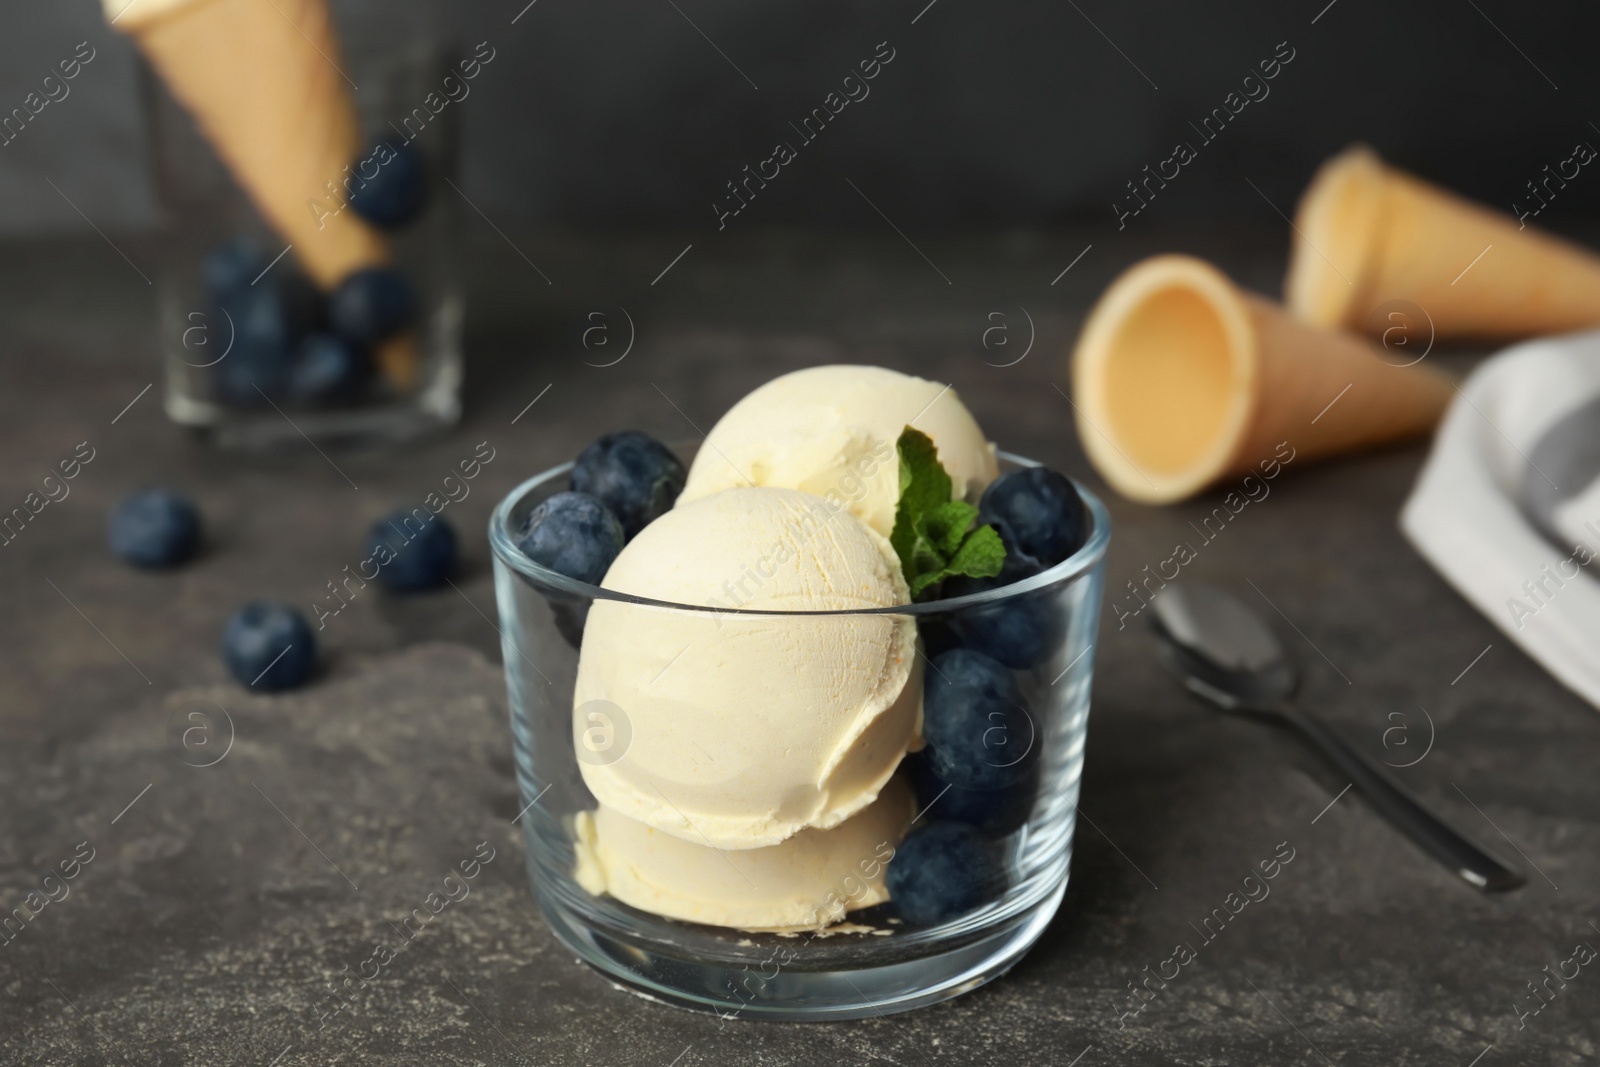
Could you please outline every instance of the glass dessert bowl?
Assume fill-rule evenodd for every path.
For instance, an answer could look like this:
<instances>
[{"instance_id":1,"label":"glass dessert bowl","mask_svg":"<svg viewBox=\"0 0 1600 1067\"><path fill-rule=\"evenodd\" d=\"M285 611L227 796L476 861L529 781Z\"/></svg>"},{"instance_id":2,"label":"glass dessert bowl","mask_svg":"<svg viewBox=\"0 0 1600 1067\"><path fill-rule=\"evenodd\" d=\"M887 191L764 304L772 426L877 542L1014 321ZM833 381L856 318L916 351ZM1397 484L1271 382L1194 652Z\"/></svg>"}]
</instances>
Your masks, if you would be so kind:
<instances>
[{"instance_id":1,"label":"glass dessert bowl","mask_svg":"<svg viewBox=\"0 0 1600 1067\"><path fill-rule=\"evenodd\" d=\"M1087 518L1086 540L1064 560L1010 584L978 582L969 594L907 604L903 578L871 578L887 539L852 519L839 526L820 497L782 489L736 489L676 507L636 536L654 539L655 557L633 552L652 590L705 581L724 594L693 603L633 595L577 580L533 560L519 542L537 508L569 489L570 463L523 482L497 507L490 524L525 839L533 888L556 935L589 964L632 989L680 1006L772 1019L848 1019L913 1008L957 995L1001 974L1026 952L1053 916L1067 887L1110 518L1095 496L1075 486ZM787 580L814 597L823 586L827 610L785 610ZM738 525L747 548L718 542L717 530ZM999 452L1001 474L1039 465ZM862 561L844 582L833 560L853 553ZM676 450L687 468L696 449Z\"/></svg>"}]
</instances>

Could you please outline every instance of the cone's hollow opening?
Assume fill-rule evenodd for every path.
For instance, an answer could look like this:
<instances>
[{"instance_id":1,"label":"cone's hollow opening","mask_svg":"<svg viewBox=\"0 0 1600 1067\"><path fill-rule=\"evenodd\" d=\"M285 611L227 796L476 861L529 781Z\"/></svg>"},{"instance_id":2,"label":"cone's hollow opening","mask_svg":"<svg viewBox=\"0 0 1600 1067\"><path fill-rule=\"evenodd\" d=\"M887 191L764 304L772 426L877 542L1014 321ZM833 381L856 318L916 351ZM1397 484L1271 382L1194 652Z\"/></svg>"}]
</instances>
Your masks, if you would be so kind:
<instances>
[{"instance_id":1,"label":"cone's hollow opening","mask_svg":"<svg viewBox=\"0 0 1600 1067\"><path fill-rule=\"evenodd\" d=\"M1132 464L1155 475L1177 476L1188 472L1213 455L1229 425L1236 391L1229 333L1216 306L1201 294L1179 283L1153 289L1130 307L1110 337L1102 357L1105 430Z\"/></svg>"}]
</instances>

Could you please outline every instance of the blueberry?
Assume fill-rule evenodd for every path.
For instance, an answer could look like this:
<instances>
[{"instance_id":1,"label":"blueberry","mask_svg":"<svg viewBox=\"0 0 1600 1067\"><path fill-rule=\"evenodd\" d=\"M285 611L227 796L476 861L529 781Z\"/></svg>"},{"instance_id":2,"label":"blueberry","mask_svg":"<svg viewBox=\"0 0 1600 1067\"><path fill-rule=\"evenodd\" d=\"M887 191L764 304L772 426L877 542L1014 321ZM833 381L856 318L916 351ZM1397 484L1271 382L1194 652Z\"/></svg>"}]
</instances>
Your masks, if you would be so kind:
<instances>
[{"instance_id":1,"label":"blueberry","mask_svg":"<svg viewBox=\"0 0 1600 1067\"><path fill-rule=\"evenodd\" d=\"M358 344L371 345L386 339L412 323L416 315L417 301L411 285L400 272L384 268L366 268L350 274L335 289L329 299L329 320L335 332Z\"/></svg>"},{"instance_id":2,"label":"blueberry","mask_svg":"<svg viewBox=\"0 0 1600 1067\"><path fill-rule=\"evenodd\" d=\"M410 511L399 511L375 523L368 534L368 558L379 564L378 579L387 588L399 592L426 590L443 584L456 567L458 557L457 536L446 520L423 509Z\"/></svg>"},{"instance_id":3,"label":"blueberry","mask_svg":"<svg viewBox=\"0 0 1600 1067\"><path fill-rule=\"evenodd\" d=\"M270 263L257 242L250 238L238 237L219 245L206 255L202 263L202 278L213 300L217 302L225 301L236 292L245 289Z\"/></svg>"},{"instance_id":4,"label":"blueberry","mask_svg":"<svg viewBox=\"0 0 1600 1067\"><path fill-rule=\"evenodd\" d=\"M1029 761L1031 769L1020 781L1000 789L982 790L959 788L942 779L933 767L928 753L924 751L907 757L918 800L918 808L934 819L971 824L989 836L1004 836L1020 828L1031 814L1038 785L1038 761Z\"/></svg>"},{"instance_id":5,"label":"blueberry","mask_svg":"<svg viewBox=\"0 0 1600 1067\"><path fill-rule=\"evenodd\" d=\"M685 485L686 473L683 464L665 445L649 435L635 430L604 435L578 457L571 474L572 489L596 497L609 508L621 523L626 537L630 539L649 523L671 509Z\"/></svg>"},{"instance_id":6,"label":"blueberry","mask_svg":"<svg viewBox=\"0 0 1600 1067\"><path fill-rule=\"evenodd\" d=\"M218 399L232 406L243 408L268 407L269 401L276 403L286 398L289 388L292 360L290 350L260 346L236 345L233 350L211 369Z\"/></svg>"},{"instance_id":7,"label":"blueberry","mask_svg":"<svg viewBox=\"0 0 1600 1067\"><path fill-rule=\"evenodd\" d=\"M550 607L555 628L566 643L574 649L580 649L587 617L592 601L585 597L574 597L552 592L545 594Z\"/></svg>"},{"instance_id":8,"label":"blueberry","mask_svg":"<svg viewBox=\"0 0 1600 1067\"><path fill-rule=\"evenodd\" d=\"M931 768L945 781L965 789L993 790L1014 784L1025 777L1038 756L1037 726L1009 669L987 655L965 648L946 652L932 660L924 681L924 737Z\"/></svg>"},{"instance_id":9,"label":"blueberry","mask_svg":"<svg viewBox=\"0 0 1600 1067\"><path fill-rule=\"evenodd\" d=\"M244 287L222 301L215 320L231 322L227 353L212 369L220 399L241 407L265 406L268 398L275 403L288 395L296 346L307 331L315 327L321 316L320 299L305 278L287 271L281 278Z\"/></svg>"},{"instance_id":10,"label":"blueberry","mask_svg":"<svg viewBox=\"0 0 1600 1067\"><path fill-rule=\"evenodd\" d=\"M1063 609L1057 602L1057 594L1046 589L1009 597L999 603L964 608L949 615L943 624L961 646L981 653L1015 670L1029 669L1045 658L1060 643L1065 627ZM1016 572L1029 569L1008 559L1005 570L996 578L980 579L957 577L943 583L942 596L950 598L1001 588L1029 574Z\"/></svg>"},{"instance_id":11,"label":"blueberry","mask_svg":"<svg viewBox=\"0 0 1600 1067\"><path fill-rule=\"evenodd\" d=\"M377 226L390 229L397 228L414 220L426 206L429 192L423 157L416 149L404 143L397 149L381 142L352 166L357 180L350 194L349 205L358 215ZM377 172L371 177L366 176L375 167Z\"/></svg>"},{"instance_id":12,"label":"blueberry","mask_svg":"<svg viewBox=\"0 0 1600 1067\"><path fill-rule=\"evenodd\" d=\"M281 264L274 272L258 282L256 286L266 286L270 283L294 339L300 340L313 331L326 329L327 319L326 303L322 294L306 276Z\"/></svg>"},{"instance_id":13,"label":"blueberry","mask_svg":"<svg viewBox=\"0 0 1600 1067\"><path fill-rule=\"evenodd\" d=\"M308 679L316 663L316 639L304 616L287 605L270 601L254 601L244 606L228 621L223 634L223 656L231 672L242 684L262 690L277 691L296 687Z\"/></svg>"},{"instance_id":14,"label":"blueberry","mask_svg":"<svg viewBox=\"0 0 1600 1067\"><path fill-rule=\"evenodd\" d=\"M137 566L151 568L169 567L185 561L194 555L200 544L200 521L198 511L190 501L175 493L162 489L147 489L126 496L109 514L108 537L112 551L124 560Z\"/></svg>"},{"instance_id":15,"label":"blueberry","mask_svg":"<svg viewBox=\"0 0 1600 1067\"><path fill-rule=\"evenodd\" d=\"M1087 511L1072 482L1060 473L1043 467L1032 467L1010 472L999 477L986 488L979 502L979 521L995 526L1006 546L1008 559L1015 556L1038 570L1047 569L1067 559L1086 541L1090 521Z\"/></svg>"},{"instance_id":16,"label":"blueberry","mask_svg":"<svg viewBox=\"0 0 1600 1067\"><path fill-rule=\"evenodd\" d=\"M517 538L518 547L535 562L566 576L591 585L598 585L624 545L625 537L621 523L599 499L581 492L561 492L550 497L532 511Z\"/></svg>"},{"instance_id":17,"label":"blueberry","mask_svg":"<svg viewBox=\"0 0 1600 1067\"><path fill-rule=\"evenodd\" d=\"M307 336L300 344L289 375L288 392L291 399L310 406L321 406L346 403L359 397L370 376L371 361L364 349L332 334L314 333Z\"/></svg>"},{"instance_id":18,"label":"blueberry","mask_svg":"<svg viewBox=\"0 0 1600 1067\"><path fill-rule=\"evenodd\" d=\"M999 850L975 827L962 823L935 821L911 832L896 850L886 870L886 884L892 902L908 922L917 925L932 925L953 919L982 905L1004 887L1005 875Z\"/></svg>"},{"instance_id":19,"label":"blueberry","mask_svg":"<svg viewBox=\"0 0 1600 1067\"><path fill-rule=\"evenodd\" d=\"M919 621L919 634L921 638L923 653L928 659L932 659L945 652L961 646L960 640L946 618L928 618Z\"/></svg>"},{"instance_id":20,"label":"blueberry","mask_svg":"<svg viewBox=\"0 0 1600 1067\"><path fill-rule=\"evenodd\" d=\"M253 284L248 284L218 298L218 305L231 323L236 344L293 344L310 331L321 326L324 318L322 296L307 278L285 265Z\"/></svg>"},{"instance_id":21,"label":"blueberry","mask_svg":"<svg viewBox=\"0 0 1600 1067\"><path fill-rule=\"evenodd\" d=\"M282 350L290 350L303 331L304 324L296 308L282 298L284 291L275 285L263 284L241 290L222 302L227 320L232 325L234 350L242 348Z\"/></svg>"}]
</instances>

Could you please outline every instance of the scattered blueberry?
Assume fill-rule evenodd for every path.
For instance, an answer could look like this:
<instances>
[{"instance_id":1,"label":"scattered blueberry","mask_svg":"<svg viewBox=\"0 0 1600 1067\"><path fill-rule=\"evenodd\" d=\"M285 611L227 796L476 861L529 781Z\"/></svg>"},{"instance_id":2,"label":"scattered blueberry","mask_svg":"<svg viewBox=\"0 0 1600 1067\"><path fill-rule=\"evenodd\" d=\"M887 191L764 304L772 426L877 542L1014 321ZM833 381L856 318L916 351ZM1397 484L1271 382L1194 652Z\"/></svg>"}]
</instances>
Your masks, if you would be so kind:
<instances>
[{"instance_id":1,"label":"scattered blueberry","mask_svg":"<svg viewBox=\"0 0 1600 1067\"><path fill-rule=\"evenodd\" d=\"M581 492L562 492L552 496L533 509L517 538L518 547L535 562L578 581L598 585L624 545L625 535L621 524L613 513L597 498Z\"/></svg>"},{"instance_id":2,"label":"scattered blueberry","mask_svg":"<svg viewBox=\"0 0 1600 1067\"><path fill-rule=\"evenodd\" d=\"M892 902L908 922L917 925L932 925L953 919L982 905L1003 888L1005 876L999 851L977 828L963 823L934 821L912 831L898 847L886 870L886 884Z\"/></svg>"},{"instance_id":3,"label":"scattered blueberry","mask_svg":"<svg viewBox=\"0 0 1600 1067\"><path fill-rule=\"evenodd\" d=\"M452 527L441 516L419 509L415 511L399 511L375 523L368 534L368 557L379 563L378 580L388 588L400 592L419 591L442 585L456 567L458 556L457 537ZM387 546L389 553L380 553L380 546Z\"/></svg>"},{"instance_id":4,"label":"scattered blueberry","mask_svg":"<svg viewBox=\"0 0 1600 1067\"><path fill-rule=\"evenodd\" d=\"M626 537L630 539L649 523L671 509L685 485L686 473L683 464L666 446L651 436L638 431L624 431L603 436L578 457L571 474L572 489L597 498L609 508L621 523Z\"/></svg>"},{"instance_id":5,"label":"scattered blueberry","mask_svg":"<svg viewBox=\"0 0 1600 1067\"><path fill-rule=\"evenodd\" d=\"M357 344L372 345L386 339L410 324L416 316L416 298L409 281L397 271L385 268L366 268L354 272L340 282L329 298L329 320L335 332Z\"/></svg>"},{"instance_id":6,"label":"scattered blueberry","mask_svg":"<svg viewBox=\"0 0 1600 1067\"><path fill-rule=\"evenodd\" d=\"M312 333L300 343L289 377L288 392L291 400L311 406L321 406L345 403L358 398L367 382L371 371L371 361L364 349L332 334Z\"/></svg>"},{"instance_id":7,"label":"scattered blueberry","mask_svg":"<svg viewBox=\"0 0 1600 1067\"><path fill-rule=\"evenodd\" d=\"M918 799L918 808L934 819L966 823L993 837L1004 836L1020 828L1031 814L1038 785L1038 763L1030 760L1031 770L1020 781L1000 789L990 790L965 789L950 784L939 776L926 750L907 757Z\"/></svg>"},{"instance_id":8,"label":"scattered blueberry","mask_svg":"<svg viewBox=\"0 0 1600 1067\"><path fill-rule=\"evenodd\" d=\"M982 653L1014 670L1026 670L1036 665L1058 646L1065 628L1065 607L1058 602L1060 591L1045 589L1009 597L995 604L964 608L948 615L944 624L961 646ZM980 579L961 577L949 579L943 584L943 597L950 598L1000 588L1013 582L1004 571L998 578Z\"/></svg>"},{"instance_id":9,"label":"scattered blueberry","mask_svg":"<svg viewBox=\"0 0 1600 1067\"><path fill-rule=\"evenodd\" d=\"M303 616L288 605L270 601L254 601L244 606L228 621L223 634L223 656L233 675L245 686L261 690L276 691L296 687L308 679L315 665L316 645L314 634Z\"/></svg>"},{"instance_id":10,"label":"scattered blueberry","mask_svg":"<svg viewBox=\"0 0 1600 1067\"><path fill-rule=\"evenodd\" d=\"M113 552L126 561L140 567L155 568L169 567L185 561L194 555L200 544L200 521L197 509L186 498L165 489L149 489L129 494L111 511L108 523L108 540Z\"/></svg>"},{"instance_id":11,"label":"scattered blueberry","mask_svg":"<svg viewBox=\"0 0 1600 1067\"><path fill-rule=\"evenodd\" d=\"M414 220L426 206L429 192L423 157L420 152L404 143L397 150L385 143L374 147L353 166L358 181L349 198L349 205L358 215L377 226L390 229L402 226ZM366 172L372 169L372 164L377 166L377 173L368 179Z\"/></svg>"},{"instance_id":12,"label":"scattered blueberry","mask_svg":"<svg viewBox=\"0 0 1600 1067\"><path fill-rule=\"evenodd\" d=\"M1034 568L1033 573L1054 566L1071 556L1086 541L1090 521L1088 513L1072 482L1060 473L1043 467L1031 467L1010 472L999 477L986 488L979 502L979 521L994 525L1007 549L1008 563L1015 557Z\"/></svg>"},{"instance_id":13,"label":"scattered blueberry","mask_svg":"<svg viewBox=\"0 0 1600 1067\"><path fill-rule=\"evenodd\" d=\"M214 301L221 302L248 286L271 262L264 254L259 244L251 238L237 237L217 246L204 259L202 265L202 278Z\"/></svg>"},{"instance_id":14,"label":"scattered blueberry","mask_svg":"<svg viewBox=\"0 0 1600 1067\"><path fill-rule=\"evenodd\" d=\"M1009 668L980 652L963 648L946 652L934 659L924 680L924 734L930 766L945 781L965 789L992 790L1015 784L1024 777L1038 757L1039 743L1037 728Z\"/></svg>"}]
</instances>

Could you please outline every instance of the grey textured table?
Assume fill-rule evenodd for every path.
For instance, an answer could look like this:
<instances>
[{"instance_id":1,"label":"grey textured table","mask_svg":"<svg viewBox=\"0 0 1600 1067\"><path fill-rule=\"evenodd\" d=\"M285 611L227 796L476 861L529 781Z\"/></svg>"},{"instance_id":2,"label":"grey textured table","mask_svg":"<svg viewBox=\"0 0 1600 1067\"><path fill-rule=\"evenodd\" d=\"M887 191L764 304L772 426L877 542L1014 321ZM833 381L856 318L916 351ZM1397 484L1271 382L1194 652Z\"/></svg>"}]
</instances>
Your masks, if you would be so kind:
<instances>
[{"instance_id":1,"label":"grey textured table","mask_svg":"<svg viewBox=\"0 0 1600 1067\"><path fill-rule=\"evenodd\" d=\"M620 993L551 938L524 884L484 521L501 493L606 430L634 426L681 439L775 373L824 361L877 362L953 382L994 438L1098 485L1074 439L1060 356L1088 303L1120 266L1167 247L1210 255L1257 288L1276 288L1282 237L1013 233L981 240L918 238L927 263L899 240L756 233L597 242L542 234L516 237L553 285L489 233L474 255L467 420L455 432L395 455L334 456L342 473L313 451L260 462L212 452L165 422L155 381L149 288L104 242L9 247L0 259L0 499L7 510L83 440L96 454L70 490L0 551L0 912L21 905L49 868L93 851L68 888L0 949L0 1062L34 1064L593 1064L1080 1063L1568 1064L1600 1058L1600 974L1587 967L1534 1016L1530 986L1584 941L1600 944L1600 721L1457 598L1399 537L1394 518L1424 452L1419 445L1320 466L1296 464L1209 543L1183 573L1265 599L1305 671L1304 700L1377 755L1415 765L1399 773L1429 801L1529 873L1525 889L1490 900L1465 887L1375 820L1338 777L1281 731L1202 710L1156 668L1142 620L1122 631L1109 608L1098 648L1082 823L1066 903L1042 942L1010 974L963 998L918 1013L838 1025L724 1023ZM447 516L465 536L459 588L401 600L366 590L323 631L327 667L309 690L274 698L247 695L228 679L216 653L221 622L246 597L267 594L308 605L357 553L366 524L393 506L415 503L482 440L497 456ZM204 556L174 575L134 573L103 550L104 513L122 492L155 480L191 491L209 523ZM479 847L494 852L471 889L337 1015L330 989ZM1161 510L1116 502L1109 594L1172 552L1215 498ZM603 370L583 364L570 327L597 300L628 306L639 332L628 359ZM1295 854L1270 887L1207 942L1197 929L1283 841ZM171 722L213 704L231 717L231 749L212 767L178 742ZM1132 1012L1131 989L1183 942L1198 956ZM149 246L117 240L148 272ZM691 240L695 247L654 286L650 281Z\"/></svg>"}]
</instances>

